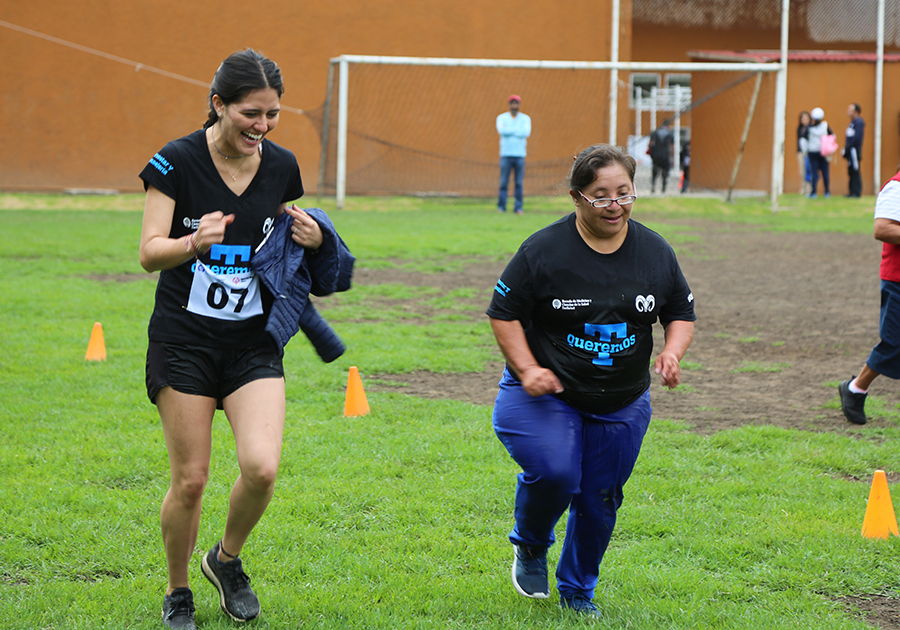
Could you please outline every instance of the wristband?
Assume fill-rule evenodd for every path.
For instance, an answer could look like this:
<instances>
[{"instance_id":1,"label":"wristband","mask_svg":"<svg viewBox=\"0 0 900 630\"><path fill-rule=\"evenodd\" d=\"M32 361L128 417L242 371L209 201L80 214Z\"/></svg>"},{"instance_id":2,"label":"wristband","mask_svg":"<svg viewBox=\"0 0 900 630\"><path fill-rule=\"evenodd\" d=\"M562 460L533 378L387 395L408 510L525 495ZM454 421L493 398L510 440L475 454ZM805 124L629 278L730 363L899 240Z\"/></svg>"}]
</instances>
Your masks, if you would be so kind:
<instances>
[{"instance_id":1,"label":"wristband","mask_svg":"<svg viewBox=\"0 0 900 630\"><path fill-rule=\"evenodd\" d=\"M194 238L196 233L194 232L190 234L184 236L185 251L190 252L193 250L193 253L196 255L200 253L199 249Z\"/></svg>"}]
</instances>

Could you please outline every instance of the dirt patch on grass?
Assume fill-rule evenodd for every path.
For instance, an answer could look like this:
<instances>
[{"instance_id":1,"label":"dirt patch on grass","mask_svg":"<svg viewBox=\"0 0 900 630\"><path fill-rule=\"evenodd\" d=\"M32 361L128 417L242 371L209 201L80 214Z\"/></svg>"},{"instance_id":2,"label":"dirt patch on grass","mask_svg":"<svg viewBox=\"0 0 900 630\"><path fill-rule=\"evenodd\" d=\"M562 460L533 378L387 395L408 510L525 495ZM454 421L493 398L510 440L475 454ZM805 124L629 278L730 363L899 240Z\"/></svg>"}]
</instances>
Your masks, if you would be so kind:
<instances>
[{"instance_id":1,"label":"dirt patch on grass","mask_svg":"<svg viewBox=\"0 0 900 630\"><path fill-rule=\"evenodd\" d=\"M894 598L878 595L867 595L858 597L847 596L841 600L849 612L857 615L860 611L865 621L882 630L900 630L900 601Z\"/></svg>"},{"instance_id":2,"label":"dirt patch on grass","mask_svg":"<svg viewBox=\"0 0 900 630\"><path fill-rule=\"evenodd\" d=\"M655 418L687 421L696 431L706 433L747 424L768 424L801 429L845 431L854 427L846 423L837 405L836 383L856 373L878 339L880 245L869 235L815 234L762 232L739 225L697 221L669 222L680 225L693 242L676 245L681 265L696 299L697 322L694 341L684 360L683 387L671 393L654 381L651 392ZM372 389L400 391L417 396L455 399L491 406L503 365L497 360L478 373L448 375L419 372L397 375L368 375L381 381L395 381L399 385L373 384ZM486 261L469 266L464 271L429 274L400 270L359 270L357 284L401 283L413 286L428 286L447 291L469 286L483 290L484 303L465 311L473 318L482 318L493 287L506 262ZM874 393L891 397L896 387L886 379L876 382ZM661 331L657 330L657 351L661 345Z\"/></svg>"}]
</instances>

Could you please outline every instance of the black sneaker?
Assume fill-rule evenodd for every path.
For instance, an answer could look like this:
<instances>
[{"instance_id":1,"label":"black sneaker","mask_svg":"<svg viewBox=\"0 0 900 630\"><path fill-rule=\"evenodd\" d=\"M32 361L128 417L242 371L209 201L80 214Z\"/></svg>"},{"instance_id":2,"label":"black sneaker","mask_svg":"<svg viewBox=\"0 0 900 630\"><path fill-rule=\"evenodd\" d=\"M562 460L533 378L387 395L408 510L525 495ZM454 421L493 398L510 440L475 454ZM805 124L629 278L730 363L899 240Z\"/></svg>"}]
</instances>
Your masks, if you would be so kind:
<instances>
[{"instance_id":1,"label":"black sneaker","mask_svg":"<svg viewBox=\"0 0 900 630\"><path fill-rule=\"evenodd\" d=\"M195 610L194 608L192 592L189 588L178 588L173 591L171 595L165 595L162 610L162 619L164 624L169 628L176 630L196 630L194 615Z\"/></svg>"},{"instance_id":2,"label":"black sneaker","mask_svg":"<svg viewBox=\"0 0 900 630\"><path fill-rule=\"evenodd\" d=\"M218 555L220 542L215 545L202 560L202 570L205 576L218 590L220 597L220 605L223 611L234 620L240 622L251 620L258 616L260 612L259 600L253 592L250 586L250 578L244 573L240 557L225 563L219 562Z\"/></svg>"},{"instance_id":3,"label":"black sneaker","mask_svg":"<svg viewBox=\"0 0 900 630\"><path fill-rule=\"evenodd\" d=\"M849 386L853 379L839 383L839 391L841 403L841 408L847 420L855 424L861 425L866 424L867 420L865 412L865 405L867 394L860 394L850 391Z\"/></svg>"},{"instance_id":4,"label":"black sneaker","mask_svg":"<svg viewBox=\"0 0 900 630\"><path fill-rule=\"evenodd\" d=\"M514 545L514 559L511 572L513 585L518 593L526 597L538 599L545 599L549 597L548 574L547 569L546 550L522 545Z\"/></svg>"},{"instance_id":5,"label":"black sneaker","mask_svg":"<svg viewBox=\"0 0 900 630\"><path fill-rule=\"evenodd\" d=\"M561 596L559 605L561 609L570 610L586 618L597 619L601 618L601 613L591 600L583 595L575 595L570 597Z\"/></svg>"}]
</instances>

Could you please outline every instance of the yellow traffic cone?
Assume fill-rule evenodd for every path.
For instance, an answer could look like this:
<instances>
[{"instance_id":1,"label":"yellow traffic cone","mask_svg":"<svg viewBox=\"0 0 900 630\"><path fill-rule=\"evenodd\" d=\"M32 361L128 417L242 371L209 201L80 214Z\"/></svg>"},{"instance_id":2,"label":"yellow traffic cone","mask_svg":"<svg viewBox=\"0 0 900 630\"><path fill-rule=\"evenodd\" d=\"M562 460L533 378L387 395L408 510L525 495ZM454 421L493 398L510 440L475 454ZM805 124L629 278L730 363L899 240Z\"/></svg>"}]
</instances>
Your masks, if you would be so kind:
<instances>
[{"instance_id":1,"label":"yellow traffic cone","mask_svg":"<svg viewBox=\"0 0 900 630\"><path fill-rule=\"evenodd\" d=\"M874 474L866 511L862 528L862 536L868 538L879 538L888 539L890 532L899 537L897 521L890 496L889 489L884 470L876 470Z\"/></svg>"},{"instance_id":2,"label":"yellow traffic cone","mask_svg":"<svg viewBox=\"0 0 900 630\"><path fill-rule=\"evenodd\" d=\"M94 324L85 356L85 360L101 360L105 361L107 357L102 326L100 322Z\"/></svg>"},{"instance_id":3,"label":"yellow traffic cone","mask_svg":"<svg viewBox=\"0 0 900 630\"><path fill-rule=\"evenodd\" d=\"M351 366L349 371L344 410L344 415L349 417L366 415L370 410L359 373L356 366Z\"/></svg>"}]
</instances>

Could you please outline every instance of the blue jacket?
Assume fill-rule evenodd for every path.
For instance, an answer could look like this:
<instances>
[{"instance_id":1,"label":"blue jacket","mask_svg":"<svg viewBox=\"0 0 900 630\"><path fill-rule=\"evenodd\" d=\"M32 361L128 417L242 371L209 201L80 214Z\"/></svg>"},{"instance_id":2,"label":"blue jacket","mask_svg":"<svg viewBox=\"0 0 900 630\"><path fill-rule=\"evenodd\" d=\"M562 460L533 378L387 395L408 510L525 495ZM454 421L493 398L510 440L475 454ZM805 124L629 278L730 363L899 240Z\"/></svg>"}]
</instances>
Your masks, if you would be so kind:
<instances>
[{"instance_id":1,"label":"blue jacket","mask_svg":"<svg viewBox=\"0 0 900 630\"><path fill-rule=\"evenodd\" d=\"M286 213L277 216L272 229L257 249L251 261L251 267L275 299L267 320L266 329L282 353L287 342L301 329L311 341L320 357L326 362L331 362L343 354L345 347L339 337L318 312L308 298L309 294L321 296L350 289L355 258L337 233L333 224L325 212L318 208L306 208L306 212L319 224L324 238L323 243L315 254L294 242L291 236L292 217Z\"/></svg>"}]
</instances>

